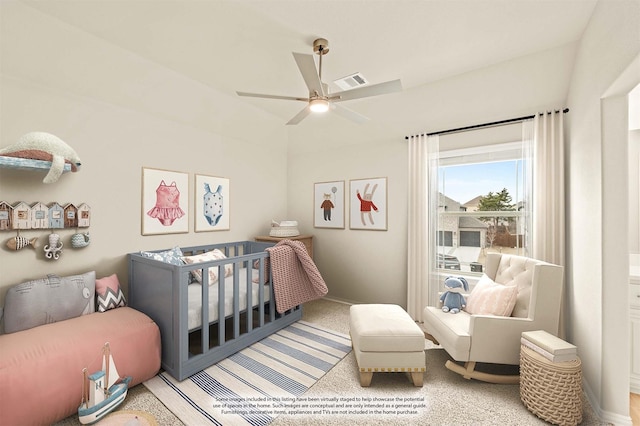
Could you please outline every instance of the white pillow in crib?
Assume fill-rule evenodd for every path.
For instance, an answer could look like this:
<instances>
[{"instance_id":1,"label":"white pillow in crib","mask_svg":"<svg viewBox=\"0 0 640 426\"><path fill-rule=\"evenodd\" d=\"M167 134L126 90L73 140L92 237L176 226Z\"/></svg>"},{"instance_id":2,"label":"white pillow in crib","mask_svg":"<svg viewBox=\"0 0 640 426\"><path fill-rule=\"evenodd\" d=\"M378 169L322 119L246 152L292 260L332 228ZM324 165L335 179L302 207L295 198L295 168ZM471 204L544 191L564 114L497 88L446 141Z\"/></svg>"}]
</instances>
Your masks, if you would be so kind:
<instances>
[{"instance_id":1,"label":"white pillow in crib","mask_svg":"<svg viewBox=\"0 0 640 426\"><path fill-rule=\"evenodd\" d=\"M182 256L181 259L186 264L192 264L216 260L226 259L227 257L219 249L214 249L214 250L197 255L189 256ZM209 285L215 284L218 280L218 267L209 267ZM198 269L191 272L196 282L202 283L202 269ZM225 271L225 278L233 274L233 267L231 263L224 265Z\"/></svg>"}]
</instances>

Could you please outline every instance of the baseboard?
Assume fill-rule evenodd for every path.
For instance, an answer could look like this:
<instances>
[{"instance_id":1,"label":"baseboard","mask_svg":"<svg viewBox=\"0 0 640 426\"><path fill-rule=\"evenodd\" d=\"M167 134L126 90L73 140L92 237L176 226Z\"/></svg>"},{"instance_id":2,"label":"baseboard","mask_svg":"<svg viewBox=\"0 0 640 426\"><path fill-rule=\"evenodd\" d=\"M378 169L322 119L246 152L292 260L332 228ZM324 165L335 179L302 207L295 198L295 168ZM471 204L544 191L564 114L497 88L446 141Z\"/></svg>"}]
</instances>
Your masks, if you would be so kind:
<instances>
[{"instance_id":1,"label":"baseboard","mask_svg":"<svg viewBox=\"0 0 640 426\"><path fill-rule=\"evenodd\" d=\"M609 412L602 409L598 400L593 393L588 383L583 379L583 392L594 413L600 421L618 426L633 426L631 417Z\"/></svg>"},{"instance_id":2,"label":"baseboard","mask_svg":"<svg viewBox=\"0 0 640 426\"><path fill-rule=\"evenodd\" d=\"M358 302L335 298L335 297L326 296L322 299L335 302L343 304L350 305L358 304Z\"/></svg>"},{"instance_id":3,"label":"baseboard","mask_svg":"<svg viewBox=\"0 0 640 426\"><path fill-rule=\"evenodd\" d=\"M613 413L603 412L604 416L600 419L603 421L617 426L633 426L632 420L630 416L624 416L617 414Z\"/></svg>"}]
</instances>

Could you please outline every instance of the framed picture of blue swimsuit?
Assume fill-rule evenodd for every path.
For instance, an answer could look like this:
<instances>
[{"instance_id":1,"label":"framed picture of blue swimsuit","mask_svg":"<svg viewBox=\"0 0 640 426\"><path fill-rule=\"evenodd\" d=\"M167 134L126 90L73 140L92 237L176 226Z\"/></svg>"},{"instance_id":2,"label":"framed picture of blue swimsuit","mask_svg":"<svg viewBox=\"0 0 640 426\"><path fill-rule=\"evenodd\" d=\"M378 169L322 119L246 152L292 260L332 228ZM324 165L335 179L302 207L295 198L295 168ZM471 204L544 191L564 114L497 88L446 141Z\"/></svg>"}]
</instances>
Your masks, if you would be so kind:
<instances>
[{"instance_id":1,"label":"framed picture of blue swimsuit","mask_svg":"<svg viewBox=\"0 0 640 426\"><path fill-rule=\"evenodd\" d=\"M228 178L195 174L195 207L194 211L195 219L195 232L230 230L230 182Z\"/></svg>"}]
</instances>

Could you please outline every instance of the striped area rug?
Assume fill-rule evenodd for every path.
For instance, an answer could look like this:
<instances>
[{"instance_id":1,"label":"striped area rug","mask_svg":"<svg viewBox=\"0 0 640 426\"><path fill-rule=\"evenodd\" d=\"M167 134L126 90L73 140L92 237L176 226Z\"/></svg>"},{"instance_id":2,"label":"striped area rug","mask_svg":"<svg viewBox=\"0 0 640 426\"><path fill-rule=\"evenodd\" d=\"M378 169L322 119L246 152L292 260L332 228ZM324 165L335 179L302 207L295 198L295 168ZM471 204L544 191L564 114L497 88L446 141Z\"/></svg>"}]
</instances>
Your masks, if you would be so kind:
<instances>
[{"instance_id":1,"label":"striped area rug","mask_svg":"<svg viewBox=\"0 0 640 426\"><path fill-rule=\"evenodd\" d=\"M293 324L214 365L180 382L163 372L143 383L163 404L188 426L213 425L267 425L290 405L351 351L351 343L348 336L304 321L299 321Z\"/></svg>"}]
</instances>

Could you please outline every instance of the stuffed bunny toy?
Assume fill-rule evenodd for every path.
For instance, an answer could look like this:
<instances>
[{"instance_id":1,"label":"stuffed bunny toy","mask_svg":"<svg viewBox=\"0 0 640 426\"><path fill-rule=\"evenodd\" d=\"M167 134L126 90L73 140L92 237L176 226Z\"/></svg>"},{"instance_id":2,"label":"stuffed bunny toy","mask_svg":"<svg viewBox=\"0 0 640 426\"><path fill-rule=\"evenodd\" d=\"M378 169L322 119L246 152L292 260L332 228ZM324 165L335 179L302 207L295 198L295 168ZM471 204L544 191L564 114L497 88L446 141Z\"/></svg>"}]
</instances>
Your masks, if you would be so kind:
<instances>
[{"instance_id":1,"label":"stuffed bunny toy","mask_svg":"<svg viewBox=\"0 0 640 426\"><path fill-rule=\"evenodd\" d=\"M444 284L446 291L440 296L440 300L443 304L442 309L443 312L449 312L453 314L460 312L466 305L466 300L462 293L463 290L468 292L469 288L468 283L465 278L449 276L445 279Z\"/></svg>"}]
</instances>

